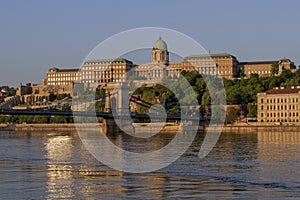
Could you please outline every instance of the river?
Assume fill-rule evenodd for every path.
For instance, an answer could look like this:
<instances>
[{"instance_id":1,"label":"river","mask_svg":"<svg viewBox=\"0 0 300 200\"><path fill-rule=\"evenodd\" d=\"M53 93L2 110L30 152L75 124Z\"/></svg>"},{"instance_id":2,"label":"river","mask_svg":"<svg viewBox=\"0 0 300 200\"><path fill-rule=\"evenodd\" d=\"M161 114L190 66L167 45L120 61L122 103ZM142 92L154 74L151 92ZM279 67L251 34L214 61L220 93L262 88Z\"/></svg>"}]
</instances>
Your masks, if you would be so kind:
<instances>
[{"instance_id":1,"label":"river","mask_svg":"<svg viewBox=\"0 0 300 200\"><path fill-rule=\"evenodd\" d=\"M204 135L203 133L197 135L193 143L186 153L178 160L167 167L154 172L137 174L120 172L112 169L97 161L84 147L76 132L30 132L22 132L10 133L0 132L0 199L181 199L185 198L200 199L300 199L300 133L294 132L264 132L242 133L222 133L217 144L207 157L199 159L198 154ZM172 139L175 135L166 133L146 144L147 150L160 148ZM127 145L131 148L145 148L138 141L132 142L132 138L119 135L110 138L115 143L121 143L125 149Z\"/></svg>"}]
</instances>

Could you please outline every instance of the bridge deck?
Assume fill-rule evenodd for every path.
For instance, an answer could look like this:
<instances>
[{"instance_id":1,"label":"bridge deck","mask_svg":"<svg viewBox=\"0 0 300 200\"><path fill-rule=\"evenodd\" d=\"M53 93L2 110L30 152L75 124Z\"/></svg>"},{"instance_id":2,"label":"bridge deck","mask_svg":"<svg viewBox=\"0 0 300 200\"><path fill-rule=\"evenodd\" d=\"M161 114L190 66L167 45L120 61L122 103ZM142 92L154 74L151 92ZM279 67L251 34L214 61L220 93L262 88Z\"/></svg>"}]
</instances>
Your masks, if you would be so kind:
<instances>
[{"instance_id":1,"label":"bridge deck","mask_svg":"<svg viewBox=\"0 0 300 200\"><path fill-rule=\"evenodd\" d=\"M86 111L88 112L78 111L68 111L44 110L40 111L24 110L2 110L1 112L0 110L0 115L40 115L61 116L76 116L97 117L108 118L125 117L129 117L139 119L149 119L149 115L145 114L131 113L127 115L122 115L114 114L110 112L92 112ZM196 117L190 116L184 115L186 116L176 115L167 115L166 119L169 120L183 120L181 119L187 120L191 120L206 121L210 120L210 117ZM152 118L159 119L163 119L162 117L158 116L152 116Z\"/></svg>"}]
</instances>

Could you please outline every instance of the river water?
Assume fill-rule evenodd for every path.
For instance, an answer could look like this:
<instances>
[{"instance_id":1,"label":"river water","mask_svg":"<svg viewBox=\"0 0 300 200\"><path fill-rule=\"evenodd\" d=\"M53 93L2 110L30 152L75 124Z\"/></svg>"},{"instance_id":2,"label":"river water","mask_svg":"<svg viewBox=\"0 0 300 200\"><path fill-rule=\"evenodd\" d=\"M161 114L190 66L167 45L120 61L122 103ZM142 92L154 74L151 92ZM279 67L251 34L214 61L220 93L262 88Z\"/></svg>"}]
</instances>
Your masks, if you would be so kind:
<instances>
[{"instance_id":1,"label":"river water","mask_svg":"<svg viewBox=\"0 0 300 200\"><path fill-rule=\"evenodd\" d=\"M222 133L217 144L207 157L203 159L198 159L198 152L205 134L198 134L188 151L179 159L167 167L154 172L138 174L125 173L111 169L97 161L84 147L76 132L57 132L41 133L37 132L27 133L22 132L10 133L0 132L0 199L181 199L185 198L198 199L300 199L300 133L288 132ZM164 134L148 143L154 150L170 141L175 136L171 134ZM136 144L136 148L144 148L139 142L132 142L132 138L118 135L110 138L115 143L122 143L123 147Z\"/></svg>"}]
</instances>

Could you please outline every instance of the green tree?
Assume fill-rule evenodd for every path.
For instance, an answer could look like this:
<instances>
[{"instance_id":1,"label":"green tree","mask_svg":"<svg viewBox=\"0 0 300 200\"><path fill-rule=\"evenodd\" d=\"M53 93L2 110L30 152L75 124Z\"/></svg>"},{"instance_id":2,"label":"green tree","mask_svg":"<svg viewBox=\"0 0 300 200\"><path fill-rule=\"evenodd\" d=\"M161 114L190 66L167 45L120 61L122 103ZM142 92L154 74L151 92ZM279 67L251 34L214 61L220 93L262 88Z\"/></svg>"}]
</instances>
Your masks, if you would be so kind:
<instances>
[{"instance_id":1,"label":"green tree","mask_svg":"<svg viewBox=\"0 0 300 200\"><path fill-rule=\"evenodd\" d=\"M271 73L273 76L278 74L279 70L279 63L277 62L273 62L272 64Z\"/></svg>"},{"instance_id":2,"label":"green tree","mask_svg":"<svg viewBox=\"0 0 300 200\"><path fill-rule=\"evenodd\" d=\"M15 96L16 94L16 89L14 87L10 87L12 88L9 88L8 92L8 96Z\"/></svg>"},{"instance_id":3,"label":"green tree","mask_svg":"<svg viewBox=\"0 0 300 200\"><path fill-rule=\"evenodd\" d=\"M65 93L61 94L57 94L56 99L58 100L62 100L67 97L70 97L70 95Z\"/></svg>"},{"instance_id":4,"label":"green tree","mask_svg":"<svg viewBox=\"0 0 300 200\"><path fill-rule=\"evenodd\" d=\"M283 70L280 76L280 77L281 82L284 82L293 77L293 75L291 71L292 70Z\"/></svg>"},{"instance_id":5,"label":"green tree","mask_svg":"<svg viewBox=\"0 0 300 200\"><path fill-rule=\"evenodd\" d=\"M35 117L34 115L33 122L34 123L49 123L50 119L49 121L50 117L48 116L36 115Z\"/></svg>"},{"instance_id":6,"label":"green tree","mask_svg":"<svg viewBox=\"0 0 300 200\"><path fill-rule=\"evenodd\" d=\"M239 110L233 107L229 107L227 110L226 115L226 123L231 123L235 122L238 118L239 114Z\"/></svg>"},{"instance_id":7,"label":"green tree","mask_svg":"<svg viewBox=\"0 0 300 200\"><path fill-rule=\"evenodd\" d=\"M67 118L64 116L55 116L52 118L52 122L55 123L67 123Z\"/></svg>"},{"instance_id":8,"label":"green tree","mask_svg":"<svg viewBox=\"0 0 300 200\"><path fill-rule=\"evenodd\" d=\"M257 106L255 105L249 104L247 105L248 117L257 117Z\"/></svg>"}]
</instances>

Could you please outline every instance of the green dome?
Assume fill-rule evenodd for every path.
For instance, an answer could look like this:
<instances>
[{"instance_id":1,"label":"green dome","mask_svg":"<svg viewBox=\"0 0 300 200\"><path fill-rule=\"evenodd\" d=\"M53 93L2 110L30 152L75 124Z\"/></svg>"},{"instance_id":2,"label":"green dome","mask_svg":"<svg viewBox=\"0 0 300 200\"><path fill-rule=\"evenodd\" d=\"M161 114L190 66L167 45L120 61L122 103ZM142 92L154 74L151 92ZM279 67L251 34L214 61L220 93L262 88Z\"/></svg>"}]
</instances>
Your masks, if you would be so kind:
<instances>
[{"instance_id":1,"label":"green dome","mask_svg":"<svg viewBox=\"0 0 300 200\"><path fill-rule=\"evenodd\" d=\"M167 45L165 41L161 39L163 38L159 37L159 39L155 42L153 46L153 50L157 50L155 49L162 50L167 50Z\"/></svg>"}]
</instances>

